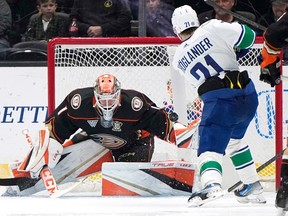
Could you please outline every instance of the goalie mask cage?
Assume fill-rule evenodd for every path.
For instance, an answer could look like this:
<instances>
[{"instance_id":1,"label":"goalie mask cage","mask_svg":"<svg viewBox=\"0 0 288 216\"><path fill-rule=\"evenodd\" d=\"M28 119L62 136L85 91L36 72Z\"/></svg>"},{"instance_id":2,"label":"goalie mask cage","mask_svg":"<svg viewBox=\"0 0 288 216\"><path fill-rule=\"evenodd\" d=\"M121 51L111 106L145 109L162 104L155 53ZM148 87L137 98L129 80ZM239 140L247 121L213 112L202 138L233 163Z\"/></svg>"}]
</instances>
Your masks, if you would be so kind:
<instances>
[{"instance_id":1,"label":"goalie mask cage","mask_svg":"<svg viewBox=\"0 0 288 216\"><path fill-rule=\"evenodd\" d=\"M113 74L119 79L124 89L134 89L143 92L155 102L160 107L165 107L167 112L174 110L178 113L182 122L188 124L201 115L201 102L197 99L197 95L192 87L177 75L170 65L169 59L173 58L173 53L180 42L178 38L55 38L49 42L48 49L48 110L50 114L57 105L61 103L65 96L72 90L83 87L92 86L95 80L100 74L109 73ZM283 123L282 104L282 83L275 88L271 88L268 84L259 81L259 65L256 57L261 53L262 43L262 39L257 37L255 45L251 48L247 54L238 60L242 70L247 70L251 78L254 82L258 93L259 105L257 112L247 131L244 141L249 145L255 161L256 167L258 167L276 154L282 150L285 138L282 131ZM192 148L188 149L177 149L169 147L162 148L158 139L155 149L154 160L177 159L195 161L195 150L192 149L196 142L192 143ZM272 183L272 191L279 183L281 158L266 167L263 171L258 173L262 182L267 182ZM229 186L236 182L232 181ZM225 170L225 163L222 169ZM269 190L271 190L271 183Z\"/></svg>"}]
</instances>

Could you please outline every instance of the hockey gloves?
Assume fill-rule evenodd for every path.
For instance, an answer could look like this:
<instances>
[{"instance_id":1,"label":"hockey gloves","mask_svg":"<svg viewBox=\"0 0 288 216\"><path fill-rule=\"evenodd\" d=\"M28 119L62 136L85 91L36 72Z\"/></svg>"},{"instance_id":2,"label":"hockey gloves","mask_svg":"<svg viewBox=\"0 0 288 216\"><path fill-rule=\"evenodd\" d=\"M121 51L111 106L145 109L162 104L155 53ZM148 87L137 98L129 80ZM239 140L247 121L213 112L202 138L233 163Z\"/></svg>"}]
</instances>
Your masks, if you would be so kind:
<instances>
[{"instance_id":1,"label":"hockey gloves","mask_svg":"<svg viewBox=\"0 0 288 216\"><path fill-rule=\"evenodd\" d=\"M277 58L274 62L270 64L265 67L261 68L260 81L266 82L267 83L271 85L271 87L274 87L276 85L280 84L281 80L280 75L280 66L281 62L278 56Z\"/></svg>"}]
</instances>

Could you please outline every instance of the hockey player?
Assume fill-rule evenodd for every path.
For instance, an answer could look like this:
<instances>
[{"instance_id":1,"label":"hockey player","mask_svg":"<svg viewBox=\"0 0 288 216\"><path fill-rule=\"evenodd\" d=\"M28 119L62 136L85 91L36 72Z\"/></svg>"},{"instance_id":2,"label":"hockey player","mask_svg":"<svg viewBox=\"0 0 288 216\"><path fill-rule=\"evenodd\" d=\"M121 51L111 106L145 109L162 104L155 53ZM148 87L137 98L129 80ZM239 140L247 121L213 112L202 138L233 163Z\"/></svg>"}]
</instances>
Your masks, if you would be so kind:
<instances>
[{"instance_id":1,"label":"hockey player","mask_svg":"<svg viewBox=\"0 0 288 216\"><path fill-rule=\"evenodd\" d=\"M265 203L266 201L262 195L263 189L259 181L254 162L248 145L241 142L241 140L244 136L248 126L255 114L258 104L257 94L253 83L248 76L247 71L240 72L238 64L236 60L235 48L242 49L249 48L254 44L255 34L248 26L237 23L228 23L213 19L200 26L196 12L189 6L185 5L175 9L171 20L173 25L174 31L183 43L177 49L173 61L173 67L191 83L198 91L198 93L204 104L199 130L198 168L200 173L201 190L193 193L188 201L189 206L200 206L212 200L223 196L223 191L221 186L222 178L222 159L224 154L230 156L237 173L243 183L241 187L234 191L239 202L247 203L250 202Z\"/></svg>"},{"instance_id":2,"label":"hockey player","mask_svg":"<svg viewBox=\"0 0 288 216\"><path fill-rule=\"evenodd\" d=\"M64 181L65 177L75 172L78 166L75 178L84 174L92 174L101 170L101 164L108 161L123 162L150 162L154 151L154 136L171 143L175 143L175 135L172 122L165 111L159 108L144 94L135 90L129 90L121 89L120 83L115 76L108 74L104 74L97 78L94 86L75 90L70 93L48 118L45 123L50 133L49 139L40 143L40 147L33 148L24 161L17 169L14 174L16 177L29 176L33 178L29 183L29 187L22 186L20 194L34 193L38 190L32 190L34 179L38 179L43 167L47 166L51 168L53 174L57 173L57 182ZM86 170L80 169L80 164L82 167L86 166ZM67 151L72 146L75 150ZM112 157L106 154L108 150ZM39 140L44 140L43 135ZM70 138L76 132L76 133L71 140ZM105 153L106 156L99 158ZM82 130L77 134L78 129ZM42 146L48 146L46 149ZM76 166L72 167L75 162ZM58 178L59 175L64 177ZM64 150L60 147L64 146ZM87 161L85 165L83 161Z\"/></svg>"},{"instance_id":3,"label":"hockey player","mask_svg":"<svg viewBox=\"0 0 288 216\"><path fill-rule=\"evenodd\" d=\"M286 13L281 17L280 17L278 21L270 25L264 33L263 35L264 39L264 43L262 51L262 58L260 80L261 80L269 84L273 87L281 82L280 76L280 60L279 55L283 47L288 47L288 8L286 8ZM282 159L281 176L281 180L280 187L277 193L276 200L276 206L285 210L286 212L288 209L288 150L286 150L283 155ZM284 2L288 2L287 0Z\"/></svg>"}]
</instances>

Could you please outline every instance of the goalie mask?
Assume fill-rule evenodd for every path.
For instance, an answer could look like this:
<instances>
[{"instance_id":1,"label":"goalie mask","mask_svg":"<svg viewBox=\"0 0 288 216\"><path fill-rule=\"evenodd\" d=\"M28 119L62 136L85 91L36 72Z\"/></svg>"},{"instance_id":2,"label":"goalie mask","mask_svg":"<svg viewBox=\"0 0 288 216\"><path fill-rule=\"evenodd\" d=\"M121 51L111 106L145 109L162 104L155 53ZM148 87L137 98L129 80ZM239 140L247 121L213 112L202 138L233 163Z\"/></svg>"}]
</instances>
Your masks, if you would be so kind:
<instances>
[{"instance_id":1,"label":"goalie mask","mask_svg":"<svg viewBox=\"0 0 288 216\"><path fill-rule=\"evenodd\" d=\"M112 127L112 118L115 110L119 104L120 102L120 97L121 87L120 83L115 76L109 74L105 74L100 76L99 76L96 81L94 87L94 93L97 107L102 111L102 115L101 122L102 126L106 128Z\"/></svg>"},{"instance_id":2,"label":"goalie mask","mask_svg":"<svg viewBox=\"0 0 288 216\"><path fill-rule=\"evenodd\" d=\"M199 27L199 22L197 14L191 7L187 5L183 5L183 6L176 8L173 13L172 16L171 20L173 27L174 32L177 36L182 32L189 28L195 27Z\"/></svg>"}]
</instances>

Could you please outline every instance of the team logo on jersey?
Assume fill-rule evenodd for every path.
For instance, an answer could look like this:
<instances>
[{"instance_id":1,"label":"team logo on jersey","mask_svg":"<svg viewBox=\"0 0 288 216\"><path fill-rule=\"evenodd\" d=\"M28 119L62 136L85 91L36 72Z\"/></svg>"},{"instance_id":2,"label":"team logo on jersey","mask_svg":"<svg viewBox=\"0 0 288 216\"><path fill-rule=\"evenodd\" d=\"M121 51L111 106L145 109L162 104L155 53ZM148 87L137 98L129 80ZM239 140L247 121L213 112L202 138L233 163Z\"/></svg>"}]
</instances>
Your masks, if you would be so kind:
<instances>
[{"instance_id":1,"label":"team logo on jersey","mask_svg":"<svg viewBox=\"0 0 288 216\"><path fill-rule=\"evenodd\" d=\"M98 143L103 146L109 149L117 149L123 146L127 143L127 141L119 137L108 134L91 134L90 136L92 140L93 140L97 143Z\"/></svg>"},{"instance_id":2,"label":"team logo on jersey","mask_svg":"<svg viewBox=\"0 0 288 216\"><path fill-rule=\"evenodd\" d=\"M71 107L76 110L77 109L80 107L81 103L81 98L80 94L76 94L72 97L71 102Z\"/></svg>"},{"instance_id":3,"label":"team logo on jersey","mask_svg":"<svg viewBox=\"0 0 288 216\"><path fill-rule=\"evenodd\" d=\"M92 127L96 127L96 126L98 122L98 120L87 120L88 124Z\"/></svg>"},{"instance_id":4,"label":"team logo on jersey","mask_svg":"<svg viewBox=\"0 0 288 216\"><path fill-rule=\"evenodd\" d=\"M140 98L136 97L134 97L131 102L132 109L135 111L139 111L143 106L143 102Z\"/></svg>"},{"instance_id":5,"label":"team logo on jersey","mask_svg":"<svg viewBox=\"0 0 288 216\"><path fill-rule=\"evenodd\" d=\"M112 0L108 0L104 2L104 7L108 8L112 6L113 3Z\"/></svg>"},{"instance_id":6,"label":"team logo on jersey","mask_svg":"<svg viewBox=\"0 0 288 216\"><path fill-rule=\"evenodd\" d=\"M122 122L117 121L113 121L112 126L113 126L112 131L122 132L120 131L122 131L121 128L123 124Z\"/></svg>"}]
</instances>

